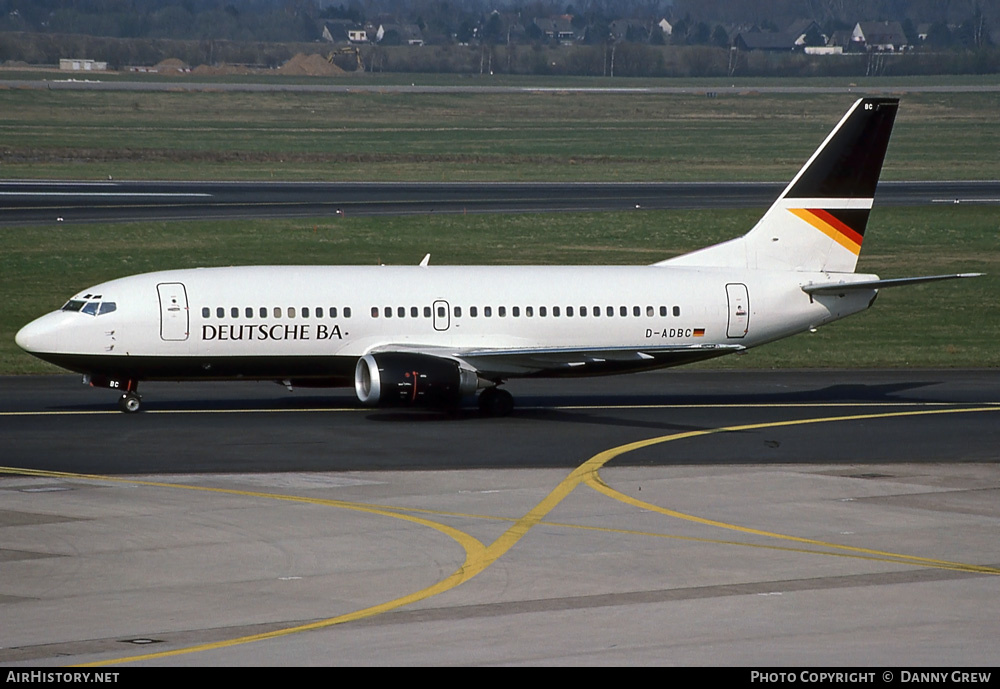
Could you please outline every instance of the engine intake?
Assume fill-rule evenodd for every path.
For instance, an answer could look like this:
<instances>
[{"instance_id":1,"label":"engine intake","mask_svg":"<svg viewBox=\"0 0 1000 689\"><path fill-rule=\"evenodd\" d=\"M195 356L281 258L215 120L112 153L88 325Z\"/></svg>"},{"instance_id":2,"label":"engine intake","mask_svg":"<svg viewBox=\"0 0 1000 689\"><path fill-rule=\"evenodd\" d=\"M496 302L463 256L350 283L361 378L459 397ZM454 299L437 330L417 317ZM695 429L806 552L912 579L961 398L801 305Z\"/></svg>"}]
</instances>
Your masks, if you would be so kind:
<instances>
[{"instance_id":1,"label":"engine intake","mask_svg":"<svg viewBox=\"0 0 1000 689\"><path fill-rule=\"evenodd\" d=\"M364 355L357 363L355 374L355 385L357 396L362 403L369 406L405 407L410 406L448 407L459 404L463 396L474 394L478 386L478 377L475 372L461 368L456 361L420 354L386 352Z\"/></svg>"}]
</instances>

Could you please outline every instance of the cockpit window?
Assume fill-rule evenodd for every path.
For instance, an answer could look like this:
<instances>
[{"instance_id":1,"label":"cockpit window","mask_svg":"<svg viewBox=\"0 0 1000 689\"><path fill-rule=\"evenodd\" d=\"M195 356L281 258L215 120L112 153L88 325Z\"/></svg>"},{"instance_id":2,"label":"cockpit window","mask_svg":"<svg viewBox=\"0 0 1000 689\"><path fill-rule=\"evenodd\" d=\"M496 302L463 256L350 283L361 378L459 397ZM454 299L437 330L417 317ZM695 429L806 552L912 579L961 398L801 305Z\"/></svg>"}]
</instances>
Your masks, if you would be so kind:
<instances>
[{"instance_id":1,"label":"cockpit window","mask_svg":"<svg viewBox=\"0 0 1000 689\"><path fill-rule=\"evenodd\" d=\"M80 312L94 316L104 315L115 311L117 307L115 302L105 302L93 300L83 300L76 299L68 301L62 308L61 311Z\"/></svg>"}]
</instances>

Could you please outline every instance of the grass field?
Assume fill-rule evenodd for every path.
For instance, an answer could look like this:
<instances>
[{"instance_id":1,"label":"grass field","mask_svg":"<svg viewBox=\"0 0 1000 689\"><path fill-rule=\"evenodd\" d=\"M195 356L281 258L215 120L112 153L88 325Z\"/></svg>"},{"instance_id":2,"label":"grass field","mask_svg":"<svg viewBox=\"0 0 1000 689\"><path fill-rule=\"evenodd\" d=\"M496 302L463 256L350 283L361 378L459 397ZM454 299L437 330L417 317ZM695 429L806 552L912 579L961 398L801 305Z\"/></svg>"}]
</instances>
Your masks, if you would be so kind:
<instances>
[{"instance_id":1,"label":"grass field","mask_svg":"<svg viewBox=\"0 0 1000 689\"><path fill-rule=\"evenodd\" d=\"M543 93L513 95L362 93L336 95L275 93L75 92L4 88L0 81L0 176L7 178L134 179L425 180L568 180L591 181L678 180L789 180L854 99L843 95L773 95L753 92L710 99L700 96ZM501 215L12 227L0 229L4 249L0 257L0 373L54 371L19 351L12 340L18 326L61 304L77 290L114 277L162 268L259 263L416 263L428 250L437 264L593 263L644 264L744 233L764 211L642 212L611 214ZM1000 366L1000 316L993 311L1000 289L1000 214L995 207L951 206L913 209L875 207L859 269L889 277L979 270L990 274L977 280L883 291L875 309L819 331L711 364L719 366ZM1000 93L904 95L882 179L996 179L998 175Z\"/></svg>"},{"instance_id":2,"label":"grass field","mask_svg":"<svg viewBox=\"0 0 1000 689\"><path fill-rule=\"evenodd\" d=\"M0 88L0 174L6 178L147 179L420 180L567 180L592 181L787 180L851 104L852 96L823 94L807 96L755 93L721 97L560 92L513 94L356 92L341 94L50 91ZM905 95L884 174L884 179L977 179L997 177L996 150L1000 150L1000 93L949 93Z\"/></svg>"},{"instance_id":3,"label":"grass field","mask_svg":"<svg viewBox=\"0 0 1000 689\"><path fill-rule=\"evenodd\" d=\"M78 290L113 277L159 269L226 264L415 264L429 251L434 264L644 264L744 233L756 220L759 211L638 212L626 213L419 216L413 217L171 223L0 228L5 249L0 260L0 288L6 299L0 315L0 372L27 373L56 370L21 352L12 341L17 328L40 314L56 308ZM885 366L972 367L1000 365L1000 319L993 310L1000 292L1000 253L997 248L1000 219L993 207L946 206L942 207L876 209L871 220L859 269L890 277L951 272L988 272L984 278L953 283L884 290L873 309L820 330L709 364L724 367L881 367Z\"/></svg>"}]
</instances>

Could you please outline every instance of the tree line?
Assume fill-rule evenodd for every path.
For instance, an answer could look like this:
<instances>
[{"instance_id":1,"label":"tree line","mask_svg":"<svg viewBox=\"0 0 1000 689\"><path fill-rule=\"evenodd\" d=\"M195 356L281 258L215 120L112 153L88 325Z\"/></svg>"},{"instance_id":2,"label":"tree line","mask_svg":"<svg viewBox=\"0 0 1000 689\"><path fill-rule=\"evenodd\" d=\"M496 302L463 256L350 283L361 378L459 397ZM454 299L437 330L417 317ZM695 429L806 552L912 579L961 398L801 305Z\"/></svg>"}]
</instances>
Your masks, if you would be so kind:
<instances>
[{"instance_id":1,"label":"tree line","mask_svg":"<svg viewBox=\"0 0 1000 689\"><path fill-rule=\"evenodd\" d=\"M914 45L919 26L932 27L930 38L937 47L982 47L990 42L992 29L1000 26L1000 3L993 0L757 0L501 0L0 0L0 31L75 34L112 37L281 42L307 42L317 40L324 20L347 19L357 23L389 21L419 25L428 43L506 42L513 23L523 28L531 42L545 42L533 20L558 16L569 17L579 36L594 35L592 42L604 42L607 37L606 27L616 20L633 20L648 27L665 17L674 25L669 44L722 45L734 29L780 31L800 18L815 21L825 33L851 28L859 21L900 21ZM645 36L632 35L630 42L658 41L660 37L649 31Z\"/></svg>"},{"instance_id":2,"label":"tree line","mask_svg":"<svg viewBox=\"0 0 1000 689\"><path fill-rule=\"evenodd\" d=\"M897 19L919 51L905 56L881 57L876 65L878 74L983 73L1000 71L1000 59L991 35L1000 20L997 0L739 0L421 0L152 0L0 0L0 61L55 64L61 57L84 57L106 61L113 67L155 64L166 57L177 57L192 65L230 63L276 67L298 52L324 52L316 43L325 21L345 20L359 24L382 21L411 22L420 27L427 46L362 45L362 64L371 71L405 71L632 76L866 75L874 72L867 56L820 57L735 53L731 50L733 26L776 32L797 19L812 18L824 33L848 29L859 19ZM534 20L554 16L569 18L576 35L570 46L545 36ZM635 21L613 36L611 25L624 17ZM655 22L668 17L673 32L664 35ZM918 39L918 26L927 34Z\"/></svg>"}]
</instances>

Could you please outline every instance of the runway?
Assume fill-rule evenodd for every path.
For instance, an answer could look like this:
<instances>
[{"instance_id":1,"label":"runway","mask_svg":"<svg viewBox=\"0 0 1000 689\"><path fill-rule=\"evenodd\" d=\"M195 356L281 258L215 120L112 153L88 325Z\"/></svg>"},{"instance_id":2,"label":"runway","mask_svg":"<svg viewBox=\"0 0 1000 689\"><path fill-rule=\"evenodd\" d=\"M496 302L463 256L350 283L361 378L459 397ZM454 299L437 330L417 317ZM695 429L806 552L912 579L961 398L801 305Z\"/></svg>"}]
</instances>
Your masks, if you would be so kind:
<instances>
[{"instance_id":1,"label":"runway","mask_svg":"<svg viewBox=\"0 0 1000 689\"><path fill-rule=\"evenodd\" d=\"M915 93L979 93L1000 91L1000 84L939 84L921 85L887 82L879 86L865 85L801 86L761 84L694 86L517 86L483 83L472 85L434 85L361 83L350 77L335 83L310 78L308 83L290 83L286 80L266 82L204 82L171 78L160 81L140 81L109 79L104 75L93 73L86 78L34 79L7 79L0 82L0 86L12 89L33 89L79 91L172 92L242 92L341 93L367 92L374 93L470 94L610 93L626 95L635 94L735 96L753 93L782 94L851 94L859 96L892 95Z\"/></svg>"},{"instance_id":2,"label":"runway","mask_svg":"<svg viewBox=\"0 0 1000 689\"><path fill-rule=\"evenodd\" d=\"M720 208L767 208L787 183L418 183L171 182L101 181L0 181L0 208L4 225L57 223L185 220L219 218L229 219L488 212L577 212L672 209L677 210ZM963 204L1000 205L1000 180L967 181L880 182L875 202L880 206Z\"/></svg>"},{"instance_id":3,"label":"runway","mask_svg":"<svg viewBox=\"0 0 1000 689\"><path fill-rule=\"evenodd\" d=\"M159 665L796 665L991 666L995 661L999 465L1000 371L835 371L737 372L687 370L598 379L512 382L518 407L510 417L360 409L348 391L293 391L265 383L147 384L142 388L147 411L131 417L114 411L114 392L85 388L74 377L0 378L0 432L4 445L0 519L0 663L38 665L98 662Z\"/></svg>"}]
</instances>

